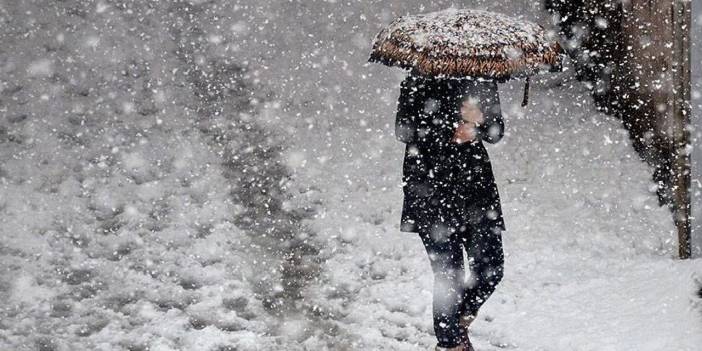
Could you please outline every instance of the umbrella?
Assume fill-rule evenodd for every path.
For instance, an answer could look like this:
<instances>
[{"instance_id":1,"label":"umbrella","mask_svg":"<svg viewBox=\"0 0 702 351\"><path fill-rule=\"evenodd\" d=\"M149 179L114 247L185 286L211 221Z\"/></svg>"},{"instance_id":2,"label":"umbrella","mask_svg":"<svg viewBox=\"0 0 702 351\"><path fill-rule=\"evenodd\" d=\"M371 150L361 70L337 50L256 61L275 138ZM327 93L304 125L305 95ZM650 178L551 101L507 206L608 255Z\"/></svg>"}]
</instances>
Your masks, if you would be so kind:
<instances>
[{"instance_id":1,"label":"umbrella","mask_svg":"<svg viewBox=\"0 0 702 351\"><path fill-rule=\"evenodd\" d=\"M441 11L400 17L379 32L375 38L369 61L413 70L420 74L430 76L469 77L493 79L503 81L515 77L527 77L527 84L525 88L524 106L527 100L529 76L544 71L560 71L563 49L539 24L488 11L449 9Z\"/></svg>"}]
</instances>

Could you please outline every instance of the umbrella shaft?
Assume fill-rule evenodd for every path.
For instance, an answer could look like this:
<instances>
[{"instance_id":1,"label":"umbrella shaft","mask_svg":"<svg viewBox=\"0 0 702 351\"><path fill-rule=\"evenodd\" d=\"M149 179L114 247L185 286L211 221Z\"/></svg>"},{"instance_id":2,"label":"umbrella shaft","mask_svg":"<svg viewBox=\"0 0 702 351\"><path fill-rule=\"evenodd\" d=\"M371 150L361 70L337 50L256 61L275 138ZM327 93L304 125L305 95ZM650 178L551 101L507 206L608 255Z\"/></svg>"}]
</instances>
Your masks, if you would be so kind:
<instances>
[{"instance_id":1,"label":"umbrella shaft","mask_svg":"<svg viewBox=\"0 0 702 351\"><path fill-rule=\"evenodd\" d=\"M522 103L522 107L524 107L528 105L528 99L529 91L530 79L528 76L526 79L524 90L523 100Z\"/></svg>"}]
</instances>

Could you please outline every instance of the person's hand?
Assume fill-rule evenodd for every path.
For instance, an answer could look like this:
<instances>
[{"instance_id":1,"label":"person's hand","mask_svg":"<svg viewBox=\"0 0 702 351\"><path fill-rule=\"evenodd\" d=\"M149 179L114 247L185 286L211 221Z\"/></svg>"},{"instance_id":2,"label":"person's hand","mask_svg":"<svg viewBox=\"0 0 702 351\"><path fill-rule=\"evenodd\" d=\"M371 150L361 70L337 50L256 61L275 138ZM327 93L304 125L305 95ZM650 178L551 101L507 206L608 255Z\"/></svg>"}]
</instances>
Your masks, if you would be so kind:
<instances>
[{"instance_id":1,"label":"person's hand","mask_svg":"<svg viewBox=\"0 0 702 351\"><path fill-rule=\"evenodd\" d=\"M478 105L477 101L473 101L472 98L464 101L461 107L461 114L463 121L467 122L473 125L478 126L484 123L484 117Z\"/></svg>"},{"instance_id":2,"label":"person's hand","mask_svg":"<svg viewBox=\"0 0 702 351\"><path fill-rule=\"evenodd\" d=\"M471 142L476 139L477 133L475 124L471 123L459 122L459 124L455 131L453 136L452 141L458 144L461 144L465 142Z\"/></svg>"}]
</instances>

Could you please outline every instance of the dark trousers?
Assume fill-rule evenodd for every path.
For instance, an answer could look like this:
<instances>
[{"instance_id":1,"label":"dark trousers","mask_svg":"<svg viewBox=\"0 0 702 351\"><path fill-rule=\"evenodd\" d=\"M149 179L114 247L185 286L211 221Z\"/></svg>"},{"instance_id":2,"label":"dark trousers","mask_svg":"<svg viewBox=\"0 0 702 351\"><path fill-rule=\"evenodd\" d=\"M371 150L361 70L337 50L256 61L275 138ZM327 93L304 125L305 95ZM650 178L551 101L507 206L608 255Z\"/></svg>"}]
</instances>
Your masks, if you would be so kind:
<instances>
[{"instance_id":1,"label":"dark trousers","mask_svg":"<svg viewBox=\"0 0 702 351\"><path fill-rule=\"evenodd\" d=\"M445 230L420 229L419 233L429 258L434 275L433 302L433 324L439 347L454 347L460 344L462 331L459 326L459 318L464 315L476 315L482 305L493 292L503 276L504 259L501 234L501 228L485 225L468 228L466 233L455 232L450 233ZM465 274L464 266L463 249L465 249L469 260L470 275Z\"/></svg>"}]
</instances>

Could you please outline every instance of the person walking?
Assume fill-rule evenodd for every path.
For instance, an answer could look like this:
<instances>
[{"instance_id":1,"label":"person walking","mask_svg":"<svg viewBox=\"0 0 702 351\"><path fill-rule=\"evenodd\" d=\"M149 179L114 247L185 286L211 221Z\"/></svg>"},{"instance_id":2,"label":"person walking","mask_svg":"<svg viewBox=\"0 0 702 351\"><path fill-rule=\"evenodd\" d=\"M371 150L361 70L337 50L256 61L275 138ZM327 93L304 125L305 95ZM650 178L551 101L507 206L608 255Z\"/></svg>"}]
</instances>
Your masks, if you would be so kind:
<instances>
[{"instance_id":1,"label":"person walking","mask_svg":"<svg viewBox=\"0 0 702 351\"><path fill-rule=\"evenodd\" d=\"M397 139L406 144L402 174L404 198L401 219L401 231L417 233L425 247L434 276L433 299L433 324L437 342L436 350L473 350L468 334L468 326L476 317L480 308L493 292L503 276L504 259L501 234L505 228L498 191L489 158L483 142L496 143L504 136L504 128L497 85L494 80L422 76L413 70L402 82L396 117L395 132ZM467 254L470 262L464 262L463 249ZM466 265L470 273L466 277Z\"/></svg>"},{"instance_id":2,"label":"person walking","mask_svg":"<svg viewBox=\"0 0 702 351\"><path fill-rule=\"evenodd\" d=\"M561 71L565 52L554 36L539 24L499 13L481 10L448 8L444 10L398 17L378 32L374 39L368 61L410 70L410 74L402 82L396 117L396 138L406 144L403 166L403 188L404 196L401 223L401 231L418 233L427 252L434 276L433 307L434 330L438 341L437 350L473 350L468 334L468 327L503 277L504 259L501 236L505 228L498 191L489 158L483 142L496 143L504 136L504 123L502 119L497 83L517 78L526 78L522 107L528 105L530 77L539 73ZM466 264L463 258L464 250L470 258Z\"/></svg>"}]
</instances>

